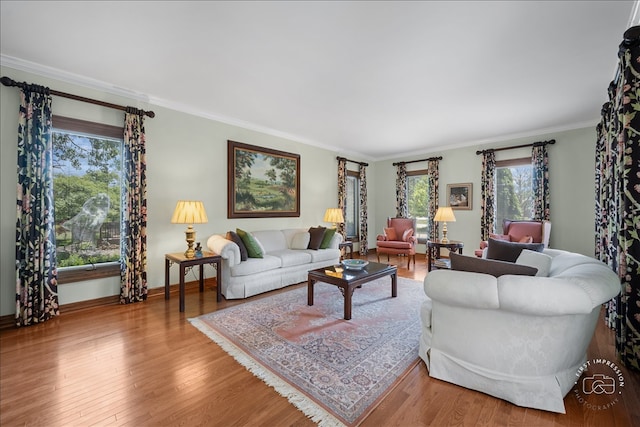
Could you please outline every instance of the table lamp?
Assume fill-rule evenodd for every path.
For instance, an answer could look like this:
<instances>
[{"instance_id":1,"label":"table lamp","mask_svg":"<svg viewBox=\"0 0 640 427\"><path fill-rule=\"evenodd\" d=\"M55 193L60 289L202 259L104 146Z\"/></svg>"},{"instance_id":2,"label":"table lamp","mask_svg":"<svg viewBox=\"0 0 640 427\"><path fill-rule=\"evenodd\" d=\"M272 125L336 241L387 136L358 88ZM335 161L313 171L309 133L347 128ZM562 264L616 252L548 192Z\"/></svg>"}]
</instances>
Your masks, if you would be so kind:
<instances>
[{"instance_id":1,"label":"table lamp","mask_svg":"<svg viewBox=\"0 0 640 427\"><path fill-rule=\"evenodd\" d=\"M185 232L188 248L184 254L186 258L194 258L195 254L193 247L195 240L196 233L193 228L193 224L207 223L208 219L202 201L195 201L179 200L177 204L171 219L171 223L178 224L189 224Z\"/></svg>"},{"instance_id":2,"label":"table lamp","mask_svg":"<svg viewBox=\"0 0 640 427\"><path fill-rule=\"evenodd\" d=\"M442 243L448 243L447 234L447 222L455 222L456 220L453 211L451 207L439 207L434 218L434 221L439 222L443 222L443 237L441 240Z\"/></svg>"},{"instance_id":3,"label":"table lamp","mask_svg":"<svg viewBox=\"0 0 640 427\"><path fill-rule=\"evenodd\" d=\"M344 218L343 214L342 209L338 208L328 208L325 212L323 221L326 222L333 223L333 228L337 228L337 223L344 223Z\"/></svg>"}]
</instances>

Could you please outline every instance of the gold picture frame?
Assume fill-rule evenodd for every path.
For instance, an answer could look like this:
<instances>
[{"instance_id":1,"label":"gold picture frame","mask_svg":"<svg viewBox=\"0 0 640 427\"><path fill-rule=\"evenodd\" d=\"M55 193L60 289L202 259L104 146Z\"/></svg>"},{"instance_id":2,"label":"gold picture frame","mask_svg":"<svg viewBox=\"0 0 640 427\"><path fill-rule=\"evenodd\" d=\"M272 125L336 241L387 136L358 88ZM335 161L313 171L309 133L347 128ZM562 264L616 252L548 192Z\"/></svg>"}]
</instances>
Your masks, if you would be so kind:
<instances>
[{"instance_id":1,"label":"gold picture frame","mask_svg":"<svg viewBox=\"0 0 640 427\"><path fill-rule=\"evenodd\" d=\"M472 195L473 183L462 183L458 184L447 184L447 203L452 209L457 210L472 210L472 203L473 193Z\"/></svg>"},{"instance_id":2,"label":"gold picture frame","mask_svg":"<svg viewBox=\"0 0 640 427\"><path fill-rule=\"evenodd\" d=\"M228 140L228 218L299 217L300 213L300 155L246 144Z\"/></svg>"}]
</instances>

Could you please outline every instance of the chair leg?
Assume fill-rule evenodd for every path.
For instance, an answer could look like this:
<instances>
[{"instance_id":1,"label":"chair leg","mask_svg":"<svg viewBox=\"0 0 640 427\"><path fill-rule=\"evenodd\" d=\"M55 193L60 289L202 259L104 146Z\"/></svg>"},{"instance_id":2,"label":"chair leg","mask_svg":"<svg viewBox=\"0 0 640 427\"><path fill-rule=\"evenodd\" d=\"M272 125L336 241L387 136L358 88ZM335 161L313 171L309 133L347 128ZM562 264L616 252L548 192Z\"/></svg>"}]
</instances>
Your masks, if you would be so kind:
<instances>
[{"instance_id":1,"label":"chair leg","mask_svg":"<svg viewBox=\"0 0 640 427\"><path fill-rule=\"evenodd\" d=\"M380 263L380 256L378 255L380 255L377 251L376 255L377 253L377 262Z\"/></svg>"}]
</instances>

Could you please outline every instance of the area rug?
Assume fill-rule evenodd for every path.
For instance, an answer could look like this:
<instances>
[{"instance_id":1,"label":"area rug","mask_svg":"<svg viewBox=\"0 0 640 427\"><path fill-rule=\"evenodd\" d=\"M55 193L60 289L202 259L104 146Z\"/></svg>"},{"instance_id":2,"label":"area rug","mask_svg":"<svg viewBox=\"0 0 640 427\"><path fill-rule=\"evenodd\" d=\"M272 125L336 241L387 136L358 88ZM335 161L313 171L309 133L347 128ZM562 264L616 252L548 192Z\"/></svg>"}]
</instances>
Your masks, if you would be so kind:
<instances>
[{"instance_id":1,"label":"area rug","mask_svg":"<svg viewBox=\"0 0 640 427\"><path fill-rule=\"evenodd\" d=\"M352 303L352 320L344 320L344 299L338 287L320 282L315 284L314 306L307 306L307 288L303 287L233 306L189 320L193 325L219 345L241 364L287 399L312 420L322 426L354 426L360 423L419 361L418 350L420 333L420 306L426 298L421 282L398 277L398 297L391 298L391 277L385 277L365 284L354 292Z\"/></svg>"}]
</instances>

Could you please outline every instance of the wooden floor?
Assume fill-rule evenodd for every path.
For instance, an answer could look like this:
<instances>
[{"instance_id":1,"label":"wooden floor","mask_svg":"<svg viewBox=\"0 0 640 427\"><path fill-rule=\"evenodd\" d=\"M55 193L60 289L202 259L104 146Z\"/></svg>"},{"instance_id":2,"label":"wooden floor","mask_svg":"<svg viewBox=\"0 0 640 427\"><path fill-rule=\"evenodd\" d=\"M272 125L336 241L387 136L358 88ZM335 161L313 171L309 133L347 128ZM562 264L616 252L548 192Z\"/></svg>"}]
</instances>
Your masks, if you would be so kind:
<instances>
[{"instance_id":1,"label":"wooden floor","mask_svg":"<svg viewBox=\"0 0 640 427\"><path fill-rule=\"evenodd\" d=\"M0 333L0 426L82 426L105 425L156 426L170 425L191 426L306 426L315 425L304 414L250 373L189 323L186 319L243 302L227 300L216 304L213 280L202 295L194 287L187 293L185 314L178 311L178 295L173 292L169 302L160 294L152 296L145 303L100 307L64 314L44 324L18 329L5 330ZM567 414L563 415L518 407L498 399L429 377L425 365L421 361L363 422L362 426L465 426L469 425L554 426L640 426L640 374L631 372L618 363L626 381L618 403L606 410L588 410L570 392L565 399ZM589 351L589 357L605 358L615 362L612 332L600 321ZM399 275L421 281L427 272L424 257L418 256L418 266L407 271L405 259L390 258L392 263L400 263Z\"/></svg>"}]
</instances>

